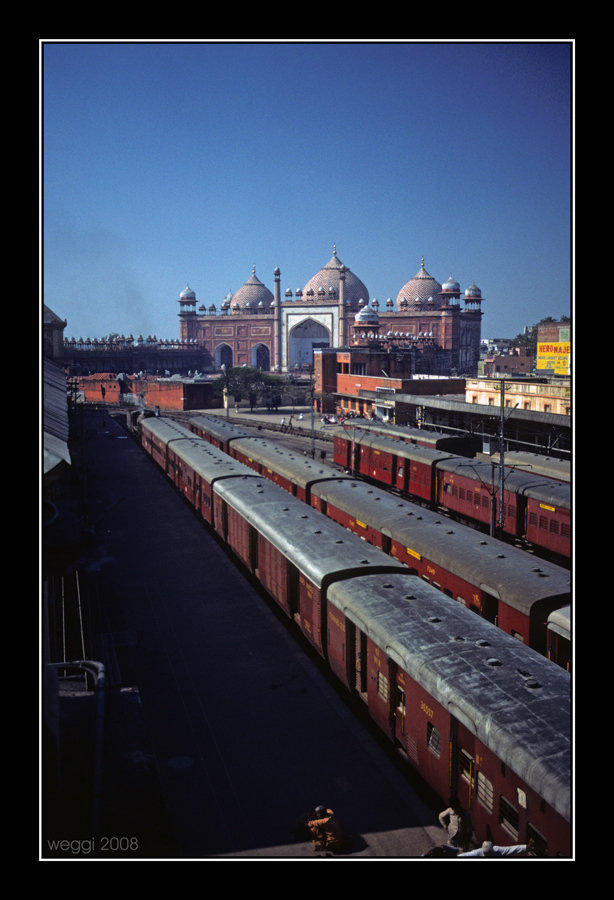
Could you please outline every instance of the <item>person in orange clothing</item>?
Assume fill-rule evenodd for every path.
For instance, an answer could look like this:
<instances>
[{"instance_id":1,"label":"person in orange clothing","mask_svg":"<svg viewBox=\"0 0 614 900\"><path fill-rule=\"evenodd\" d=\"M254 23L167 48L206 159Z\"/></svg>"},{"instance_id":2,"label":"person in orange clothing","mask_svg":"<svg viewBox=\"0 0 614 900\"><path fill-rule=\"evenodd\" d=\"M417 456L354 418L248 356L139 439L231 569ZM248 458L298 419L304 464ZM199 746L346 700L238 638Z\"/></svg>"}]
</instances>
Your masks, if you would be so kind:
<instances>
[{"instance_id":1,"label":"person in orange clothing","mask_svg":"<svg viewBox=\"0 0 614 900\"><path fill-rule=\"evenodd\" d=\"M343 830L332 809L322 806L318 806L308 820L307 825L311 834L311 838L314 843L315 849L322 850L338 850L342 848L344 840Z\"/></svg>"}]
</instances>

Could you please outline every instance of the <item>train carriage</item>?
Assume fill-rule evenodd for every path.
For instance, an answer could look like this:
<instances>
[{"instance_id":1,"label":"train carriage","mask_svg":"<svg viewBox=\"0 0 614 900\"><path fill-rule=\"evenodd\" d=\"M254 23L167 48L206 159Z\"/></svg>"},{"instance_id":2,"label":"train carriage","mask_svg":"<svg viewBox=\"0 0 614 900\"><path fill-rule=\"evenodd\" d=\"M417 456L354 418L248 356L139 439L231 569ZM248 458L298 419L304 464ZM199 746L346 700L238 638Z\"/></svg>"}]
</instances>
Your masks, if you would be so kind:
<instances>
[{"instance_id":1,"label":"train carriage","mask_svg":"<svg viewBox=\"0 0 614 900\"><path fill-rule=\"evenodd\" d=\"M425 447L416 447L377 435L371 437L349 431L335 434L334 461L353 474L359 475L386 488L392 488L428 506L444 509L459 520L486 531L491 529L499 520L500 467L492 461L472 459ZM571 488L568 482L559 482L545 475L506 467L504 480L503 521L502 533L509 540L522 541L551 558L568 562L571 555L570 527L571 511ZM545 491L553 495L550 503L545 497Z\"/></svg>"},{"instance_id":2,"label":"train carriage","mask_svg":"<svg viewBox=\"0 0 614 900\"><path fill-rule=\"evenodd\" d=\"M231 442L230 451L232 456L282 488L305 502L309 502L312 486L324 478L328 478L334 470L307 457L260 438L253 438L245 440L239 438Z\"/></svg>"},{"instance_id":3,"label":"train carriage","mask_svg":"<svg viewBox=\"0 0 614 900\"><path fill-rule=\"evenodd\" d=\"M361 435L359 440L354 441L351 437L334 439L334 461L353 473L360 475L376 483L414 496L428 503L432 502L437 466L444 460L449 459L450 454L440 450L415 446L381 436L377 435Z\"/></svg>"},{"instance_id":4,"label":"train carriage","mask_svg":"<svg viewBox=\"0 0 614 900\"><path fill-rule=\"evenodd\" d=\"M362 481L338 474L335 469L283 448L265 439L237 437L228 442L235 459L326 515L408 566L410 570L505 631L545 654L547 650L546 617L551 610L569 603L571 587L568 571L549 562L539 562L520 549L492 538L487 539L474 529L442 517L433 511L399 499L396 495Z\"/></svg>"},{"instance_id":5,"label":"train carriage","mask_svg":"<svg viewBox=\"0 0 614 900\"><path fill-rule=\"evenodd\" d=\"M454 435L407 426L387 425L377 422L360 420L356 421L349 418L345 426L348 432L353 428L370 434L377 434L393 440L398 440L421 447L443 450L467 457L473 457L482 448L482 441L476 435Z\"/></svg>"},{"instance_id":6,"label":"train carriage","mask_svg":"<svg viewBox=\"0 0 614 900\"><path fill-rule=\"evenodd\" d=\"M378 488L347 479L330 479L312 487L312 506L405 564L412 571L498 627L542 653L546 653L546 618L551 611L570 603L571 581L569 571L552 563L536 559L525 551L484 535L428 510L402 500Z\"/></svg>"},{"instance_id":7,"label":"train carriage","mask_svg":"<svg viewBox=\"0 0 614 900\"><path fill-rule=\"evenodd\" d=\"M196 442L196 438L188 429L171 419L156 417L144 417L141 422L140 429L141 445L148 454L175 484L177 478L175 470L177 461L176 449L179 443L185 445Z\"/></svg>"},{"instance_id":8,"label":"train carriage","mask_svg":"<svg viewBox=\"0 0 614 900\"><path fill-rule=\"evenodd\" d=\"M247 438L254 437L253 432L222 419L211 416L201 415L190 418L189 423L189 430L195 434L211 443L215 446L227 452L230 452L230 442L236 438Z\"/></svg>"},{"instance_id":9,"label":"train carriage","mask_svg":"<svg viewBox=\"0 0 614 900\"><path fill-rule=\"evenodd\" d=\"M441 462L438 466L436 496L437 503L468 521L476 521L487 527L499 518L499 488L500 470L488 463L458 458L453 458ZM524 532L524 504L518 501L518 493L537 479L533 476L509 470L505 472L504 485L504 507L503 532L512 537L520 537Z\"/></svg>"},{"instance_id":10,"label":"train carriage","mask_svg":"<svg viewBox=\"0 0 614 900\"><path fill-rule=\"evenodd\" d=\"M198 511L208 524L214 524L214 507L213 486L220 478L253 476L248 470L222 450L196 436L183 426L169 419L155 417L144 420L142 427L142 443L144 448L165 473L185 499ZM166 448L163 453L162 444Z\"/></svg>"},{"instance_id":11,"label":"train carriage","mask_svg":"<svg viewBox=\"0 0 614 900\"><path fill-rule=\"evenodd\" d=\"M297 626L348 690L364 702L369 715L387 737L401 748L426 782L443 797L454 791L471 811L476 837L506 843L534 839L540 854L567 855L570 850L570 681L567 673L422 581L402 564L227 455L163 421L151 422L142 445L164 463L174 454L174 464L165 470L191 503L197 504L198 492L185 490L200 472L212 485L214 513L211 524L223 541Z\"/></svg>"},{"instance_id":12,"label":"train carriage","mask_svg":"<svg viewBox=\"0 0 614 900\"><path fill-rule=\"evenodd\" d=\"M526 506L526 519L525 538L531 544L547 551L555 557L571 558L571 499L570 484L546 479L542 483L527 485L523 495Z\"/></svg>"},{"instance_id":13,"label":"train carriage","mask_svg":"<svg viewBox=\"0 0 614 900\"><path fill-rule=\"evenodd\" d=\"M215 484L216 502L219 506L217 521L224 522L225 533L221 535L250 572L255 575L271 596L298 625L305 636L323 656L326 652L327 635L322 626L323 596L328 584L340 578L347 578L364 571L404 571L402 565L343 529L327 518L265 479L224 480Z\"/></svg>"},{"instance_id":14,"label":"train carriage","mask_svg":"<svg viewBox=\"0 0 614 900\"><path fill-rule=\"evenodd\" d=\"M541 855L569 855L571 808L571 740L570 685L565 672L521 644L471 614L459 605L449 604L432 587L403 576L388 574L357 578L332 584L328 591L329 624L346 638L330 644L339 655L354 659L358 682L350 687L364 700L371 716L389 739L402 747L410 761L441 796L455 793L470 812L475 834L501 844L523 842L533 838Z\"/></svg>"}]
</instances>

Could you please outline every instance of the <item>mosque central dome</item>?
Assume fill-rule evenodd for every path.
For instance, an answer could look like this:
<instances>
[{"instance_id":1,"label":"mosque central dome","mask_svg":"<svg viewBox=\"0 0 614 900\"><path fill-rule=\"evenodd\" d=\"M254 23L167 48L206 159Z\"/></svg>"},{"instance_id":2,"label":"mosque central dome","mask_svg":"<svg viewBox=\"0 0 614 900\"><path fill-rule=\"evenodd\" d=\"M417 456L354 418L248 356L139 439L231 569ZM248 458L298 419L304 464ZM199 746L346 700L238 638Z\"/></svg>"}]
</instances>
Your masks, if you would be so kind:
<instances>
[{"instance_id":1,"label":"mosque central dome","mask_svg":"<svg viewBox=\"0 0 614 900\"><path fill-rule=\"evenodd\" d=\"M346 267L338 258L335 245L332 258L319 272L310 279L303 289L303 300L315 302L323 302L327 301L338 302L339 296L339 274L343 267L345 274L344 299L351 309L357 309L360 301L369 302L369 293L363 282Z\"/></svg>"}]
</instances>

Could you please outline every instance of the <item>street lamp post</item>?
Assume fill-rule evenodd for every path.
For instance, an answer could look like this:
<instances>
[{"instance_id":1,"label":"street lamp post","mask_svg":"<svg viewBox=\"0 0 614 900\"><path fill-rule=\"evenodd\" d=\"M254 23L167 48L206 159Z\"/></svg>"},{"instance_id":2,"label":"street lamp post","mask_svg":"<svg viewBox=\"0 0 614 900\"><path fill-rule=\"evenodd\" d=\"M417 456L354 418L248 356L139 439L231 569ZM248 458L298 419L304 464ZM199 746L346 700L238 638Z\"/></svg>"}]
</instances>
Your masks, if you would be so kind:
<instances>
[{"instance_id":1,"label":"street lamp post","mask_svg":"<svg viewBox=\"0 0 614 900\"><path fill-rule=\"evenodd\" d=\"M229 394L228 392L229 376L226 365L222 363L221 368L225 380L224 393L224 399L226 410L226 418L229 419Z\"/></svg>"},{"instance_id":2,"label":"street lamp post","mask_svg":"<svg viewBox=\"0 0 614 900\"><path fill-rule=\"evenodd\" d=\"M501 379L500 388L500 412L499 435L499 458L500 476L499 493L498 516L498 526L501 535L503 533L505 521L504 487L505 483L505 410L504 399L506 387L505 379ZM509 413L510 417L514 409L520 404L516 403Z\"/></svg>"},{"instance_id":3,"label":"street lamp post","mask_svg":"<svg viewBox=\"0 0 614 900\"><path fill-rule=\"evenodd\" d=\"M315 382L315 374L313 374L311 380L311 388L310 392L311 404L310 403L311 411L311 455L312 459L315 459L315 417L314 404Z\"/></svg>"}]
</instances>

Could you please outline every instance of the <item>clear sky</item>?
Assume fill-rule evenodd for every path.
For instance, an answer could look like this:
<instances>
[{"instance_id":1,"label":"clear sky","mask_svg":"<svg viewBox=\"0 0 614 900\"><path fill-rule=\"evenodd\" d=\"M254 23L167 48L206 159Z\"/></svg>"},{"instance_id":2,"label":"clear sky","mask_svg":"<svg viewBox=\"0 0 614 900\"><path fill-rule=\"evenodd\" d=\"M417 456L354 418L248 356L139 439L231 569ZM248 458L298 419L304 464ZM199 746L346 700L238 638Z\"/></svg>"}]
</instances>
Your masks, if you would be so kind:
<instances>
[{"instance_id":1,"label":"clear sky","mask_svg":"<svg viewBox=\"0 0 614 900\"><path fill-rule=\"evenodd\" d=\"M452 275L464 289L474 281L483 291L483 337L511 337L545 317L571 313L573 242L573 44L566 42L223 42L119 43L42 41L41 46L41 185L43 250L42 301L67 322L66 337L101 337L111 332L178 338L179 293L189 283L199 304L220 306L227 293L237 291L253 273L272 291L274 268L281 269L281 291L299 289L331 259L335 243L338 257L382 304L418 272L423 256L426 270L441 283Z\"/></svg>"}]
</instances>

